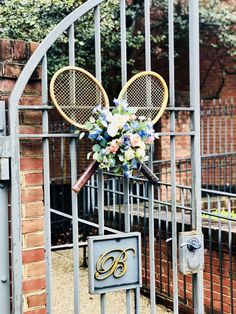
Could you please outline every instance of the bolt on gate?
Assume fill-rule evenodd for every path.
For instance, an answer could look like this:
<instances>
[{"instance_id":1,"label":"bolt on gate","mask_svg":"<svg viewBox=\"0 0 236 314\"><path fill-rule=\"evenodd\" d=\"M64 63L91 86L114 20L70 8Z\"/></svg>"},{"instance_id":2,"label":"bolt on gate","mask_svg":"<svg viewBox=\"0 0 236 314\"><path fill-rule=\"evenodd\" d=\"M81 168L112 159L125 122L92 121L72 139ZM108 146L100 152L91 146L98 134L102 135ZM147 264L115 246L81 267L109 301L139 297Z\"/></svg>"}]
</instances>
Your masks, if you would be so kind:
<instances>
[{"instance_id":1,"label":"bolt on gate","mask_svg":"<svg viewBox=\"0 0 236 314\"><path fill-rule=\"evenodd\" d=\"M51 279L52 263L51 249L73 248L74 286L74 313L82 313L80 306L80 289L79 250L88 244L85 240L82 244L78 239L79 229L81 225L92 227L101 237L106 232L112 233L129 232L134 230L133 214L131 210L134 200L138 204L145 202L144 215L148 220L149 261L150 275L150 313L156 313L156 295L158 291L156 286L155 243L155 218L160 222L161 212L161 206L167 206L170 213L166 218L166 223L171 225L171 232L168 246L171 242L172 266L173 308L175 313L179 313L178 285L178 265L177 228L178 216L177 211L180 207L177 203L177 194L175 154L176 154L175 143L177 137L188 136L191 142L192 186L189 193L191 201L189 206L182 205L182 231L184 231L185 211L190 215L191 229L194 233L182 234L183 239L179 249L184 251L180 258L181 262L186 263L186 256L191 252L204 251L201 236L201 188L200 175L201 171L200 150L200 107L199 84L199 38L198 1L189 0L189 35L190 85L190 107L175 107L174 34L174 9L172 0L168 0L169 42L169 105L166 110L170 113L170 131L159 133L160 137L168 137L170 141L171 169L171 177L170 184L161 183L154 187L148 182L141 178L130 180L123 178L107 180L107 175L100 170L90 181L89 190L93 196L88 199L84 198L87 202L91 201L97 212L95 222L79 215L79 204L77 195L72 191L69 199L71 203L66 205L72 210L69 214L53 207L53 201L51 197L52 184L53 180L50 165L50 155L57 140L67 147L70 165L69 181L71 186L76 182L79 162L78 153L78 138L71 129L67 132L62 131L58 132L50 130L50 120L53 115L54 109L48 98L48 76L47 53L65 31L68 35L68 65L74 66L76 58L75 39L75 26L88 13L93 11L94 23L95 72L97 80L102 81L102 47L100 22L102 5L106 0L88 0L59 23L55 28L41 43L24 68L14 88L9 101L9 120L10 134L8 138L11 146L11 171L12 245L12 279L13 313L22 313L22 264L21 229L20 178L20 147L22 139L33 140L38 139L42 140L43 153L45 229L46 273L46 305L47 313L53 312L52 296L53 287ZM105 210L108 200L104 198L104 191L108 190L108 180L113 185L117 185L117 179L120 183L123 191L117 196L122 198L124 222L124 228L115 228L106 226L106 220L107 210ZM41 64L42 74L42 106L29 106L19 103L23 91L34 70ZM51 241L51 218L52 214L71 221L72 229L72 243L54 246ZM37 110L42 113L42 134L19 134L19 112ZM120 11L121 75L122 86L127 82L127 49L126 26L126 0L119 0ZM194 313L204 313L203 298L203 270L196 265L197 271L193 271L193 303ZM151 54L150 1L144 0L145 52L145 70L152 70ZM176 132L175 127L175 114L179 111L185 111L189 113L191 124L188 131ZM135 298L135 313L140 313L140 288L136 286L134 290ZM100 293L100 307L101 313L106 313L106 301L109 297L109 293ZM126 312L131 314L132 310L131 290L129 288L126 292ZM168 206L161 200L163 194L168 193ZM149 167L152 168L153 152L150 152ZM140 183L144 182L142 194ZM113 189L109 195L116 194ZM155 204L160 212L154 210ZM194 263L198 263L195 258Z\"/></svg>"}]
</instances>

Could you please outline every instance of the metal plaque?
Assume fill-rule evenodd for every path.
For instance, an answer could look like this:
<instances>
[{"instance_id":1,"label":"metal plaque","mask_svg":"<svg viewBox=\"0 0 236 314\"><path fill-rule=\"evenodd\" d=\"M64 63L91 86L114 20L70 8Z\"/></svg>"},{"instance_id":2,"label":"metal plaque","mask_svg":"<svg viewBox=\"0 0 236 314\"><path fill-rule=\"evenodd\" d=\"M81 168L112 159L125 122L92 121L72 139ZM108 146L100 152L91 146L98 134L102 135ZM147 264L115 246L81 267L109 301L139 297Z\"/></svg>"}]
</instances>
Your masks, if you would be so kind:
<instances>
[{"instance_id":1,"label":"metal plaque","mask_svg":"<svg viewBox=\"0 0 236 314\"><path fill-rule=\"evenodd\" d=\"M123 233L114 235L96 236L88 238L88 254L89 276L89 293L103 293L117 290L132 289L141 286L141 240L140 233L136 232L131 233Z\"/></svg>"}]
</instances>

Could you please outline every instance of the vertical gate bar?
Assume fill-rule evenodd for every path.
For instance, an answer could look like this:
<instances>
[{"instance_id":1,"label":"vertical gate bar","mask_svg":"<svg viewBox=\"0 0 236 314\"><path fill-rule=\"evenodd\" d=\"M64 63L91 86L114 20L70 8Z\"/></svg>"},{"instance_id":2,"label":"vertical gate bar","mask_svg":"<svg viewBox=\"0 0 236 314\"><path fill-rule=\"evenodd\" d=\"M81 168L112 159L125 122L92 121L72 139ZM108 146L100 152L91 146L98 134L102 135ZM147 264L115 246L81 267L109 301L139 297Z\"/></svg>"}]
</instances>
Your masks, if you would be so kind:
<instances>
[{"instance_id":1,"label":"vertical gate bar","mask_svg":"<svg viewBox=\"0 0 236 314\"><path fill-rule=\"evenodd\" d=\"M68 32L69 40L69 64L70 66L74 66L75 64L75 47L74 30L74 24L72 24L69 28Z\"/></svg>"},{"instance_id":2,"label":"vertical gate bar","mask_svg":"<svg viewBox=\"0 0 236 314\"><path fill-rule=\"evenodd\" d=\"M125 232L129 233L130 231L130 199L129 182L129 178L125 177L124 178L124 205L125 223Z\"/></svg>"},{"instance_id":3,"label":"vertical gate bar","mask_svg":"<svg viewBox=\"0 0 236 314\"><path fill-rule=\"evenodd\" d=\"M223 273L222 256L222 233L221 220L219 217L218 222L218 248L219 252L220 266L220 293L221 309L222 314L223 312ZM220 214L221 209L220 198L221 197L217 196L217 209Z\"/></svg>"},{"instance_id":4,"label":"vertical gate bar","mask_svg":"<svg viewBox=\"0 0 236 314\"><path fill-rule=\"evenodd\" d=\"M154 189L152 184L148 182L148 196L149 202L148 200L149 218L149 241L150 275L150 313L154 314L156 310L156 302L155 279L155 265L154 242ZM151 3L150 0L145 0L144 3L145 30L145 67L146 71L151 70L151 46L150 23L150 7ZM151 147L149 154L149 167L153 170L153 147Z\"/></svg>"},{"instance_id":5,"label":"vertical gate bar","mask_svg":"<svg viewBox=\"0 0 236 314\"><path fill-rule=\"evenodd\" d=\"M120 0L120 21L121 43L121 80L122 86L126 83L127 79L127 57L126 36L126 1L124 0ZM130 232L130 216L129 209L130 211L129 204L129 180L126 178L124 178L124 189L125 221L125 232ZM126 314L131 313L131 292L130 290L126 290ZM139 313L139 299L137 296L140 292L139 293L139 288L135 288L135 303L136 313Z\"/></svg>"},{"instance_id":6,"label":"vertical gate bar","mask_svg":"<svg viewBox=\"0 0 236 314\"><path fill-rule=\"evenodd\" d=\"M217 153L216 152L216 102L214 98L212 102L213 108L213 154Z\"/></svg>"},{"instance_id":7,"label":"vertical gate bar","mask_svg":"<svg viewBox=\"0 0 236 314\"><path fill-rule=\"evenodd\" d=\"M98 213L99 231L99 235L104 235L104 177L103 172L100 168L98 171ZM101 314L105 314L106 312L105 293L104 293L100 295L100 310Z\"/></svg>"},{"instance_id":8,"label":"vertical gate bar","mask_svg":"<svg viewBox=\"0 0 236 314\"><path fill-rule=\"evenodd\" d=\"M228 109L229 105L227 99L225 101L225 109L224 107L225 111L224 117L225 127L224 125L225 131L225 142L224 153L227 153L228 151L228 140L227 142L228 136Z\"/></svg>"},{"instance_id":9,"label":"vertical gate bar","mask_svg":"<svg viewBox=\"0 0 236 314\"><path fill-rule=\"evenodd\" d=\"M125 177L124 178L124 208L125 228L125 232L129 233L130 231L130 201L129 182L129 178ZM131 313L131 292L130 290L126 290L126 313L129 314Z\"/></svg>"},{"instance_id":10,"label":"vertical gate bar","mask_svg":"<svg viewBox=\"0 0 236 314\"><path fill-rule=\"evenodd\" d=\"M199 175L201 172L200 143L200 88L199 57L199 1L193 0L189 0L189 60L191 60L190 65L190 106L194 108L194 112L191 120L193 129L195 131L195 135L191 137L191 147L192 169L192 225L195 230L202 233L201 218L201 176ZM203 271L199 271L198 273L193 275L194 306L194 313L204 313L204 304L203 281Z\"/></svg>"},{"instance_id":11,"label":"vertical gate bar","mask_svg":"<svg viewBox=\"0 0 236 314\"><path fill-rule=\"evenodd\" d=\"M96 6L94 12L95 34L95 67L96 77L101 83L101 45L100 24L100 6ZM98 203L99 235L104 235L104 182L104 178L103 171L99 169L98 174ZM100 310L101 314L105 314L106 312L106 294L104 294L106 293L100 294Z\"/></svg>"},{"instance_id":12,"label":"vertical gate bar","mask_svg":"<svg viewBox=\"0 0 236 314\"><path fill-rule=\"evenodd\" d=\"M230 118L231 116L230 122L231 120L230 127L230 144L231 142L230 150L231 154L234 150L234 123L233 125L234 119L234 110L233 103L233 99L231 96L230 103Z\"/></svg>"},{"instance_id":13,"label":"vertical gate bar","mask_svg":"<svg viewBox=\"0 0 236 314\"><path fill-rule=\"evenodd\" d=\"M9 222L8 211L8 187L6 181L0 181L0 203L1 201L0 214L1 219L0 226L0 262L0 313L10 314L10 287L9 264L9 231L8 226ZM5 108L5 102L0 100L0 136L6 136L6 129Z\"/></svg>"},{"instance_id":14,"label":"vertical gate bar","mask_svg":"<svg viewBox=\"0 0 236 314\"><path fill-rule=\"evenodd\" d=\"M172 232L172 259L173 281L173 303L174 313L177 314L179 310L178 309L178 283L177 248L177 234L176 211L176 165L175 158L176 160L175 149L175 135L170 137L170 143L171 165L171 210ZM174 61L174 7L173 0L168 0L168 29L169 35L168 39L169 43L169 91L170 107L175 107L175 84ZM170 117L170 131L174 133L175 131L175 112L171 110Z\"/></svg>"},{"instance_id":15,"label":"vertical gate bar","mask_svg":"<svg viewBox=\"0 0 236 314\"><path fill-rule=\"evenodd\" d=\"M16 98L11 94L9 101L9 106L8 110L9 116L10 137L12 157L11 158L11 217L12 257L11 261L12 267L12 313L22 313L22 252L21 211L20 188L20 154L19 131L19 119L17 107L18 101L16 103Z\"/></svg>"},{"instance_id":16,"label":"vertical gate bar","mask_svg":"<svg viewBox=\"0 0 236 314\"><path fill-rule=\"evenodd\" d=\"M220 98L218 102L219 106L219 151L221 154L222 150L222 101Z\"/></svg>"},{"instance_id":17,"label":"vertical gate bar","mask_svg":"<svg viewBox=\"0 0 236 314\"><path fill-rule=\"evenodd\" d=\"M126 37L126 0L120 0L120 22L121 40L121 72L122 86L126 83L127 79L127 56Z\"/></svg>"},{"instance_id":18,"label":"vertical gate bar","mask_svg":"<svg viewBox=\"0 0 236 314\"><path fill-rule=\"evenodd\" d=\"M130 208L130 185L129 178L125 177L124 178L123 182L124 186L124 206L125 224L125 232L129 233L131 230L131 225Z\"/></svg>"},{"instance_id":19,"label":"vertical gate bar","mask_svg":"<svg viewBox=\"0 0 236 314\"><path fill-rule=\"evenodd\" d=\"M100 24L100 6L96 6L98 7L95 7L94 14L95 32L95 64L96 70L95 68L96 77L101 83L101 43Z\"/></svg>"},{"instance_id":20,"label":"vertical gate bar","mask_svg":"<svg viewBox=\"0 0 236 314\"><path fill-rule=\"evenodd\" d=\"M50 201L50 178L49 155L49 138L43 138L43 165L44 169L43 173L44 181L44 196L45 218L45 248L46 270L46 310L48 314L52 313L51 312L51 224ZM45 55L42 60L42 103L48 103L48 89L47 66L47 56ZM42 115L42 128L44 134L49 132L48 114L47 110L43 110Z\"/></svg>"},{"instance_id":21,"label":"vertical gate bar","mask_svg":"<svg viewBox=\"0 0 236 314\"><path fill-rule=\"evenodd\" d=\"M150 0L145 0L144 3L144 7L145 25L145 67L146 71L152 70L151 69L151 49L150 30Z\"/></svg>"},{"instance_id":22,"label":"vertical gate bar","mask_svg":"<svg viewBox=\"0 0 236 314\"><path fill-rule=\"evenodd\" d=\"M74 314L80 314L79 299L80 292L79 289L79 285L80 281L79 274L79 246L78 235L79 231L78 226L78 198L76 194L71 190L72 212L72 223L73 229L72 227L73 239L73 258L74 292ZM70 149L71 171L71 188L77 179L77 164L76 143L76 139L72 139L70 143ZM74 22L69 28L68 34L69 36L69 66L75 66L75 45L74 26Z\"/></svg>"},{"instance_id":23,"label":"vertical gate bar","mask_svg":"<svg viewBox=\"0 0 236 314\"><path fill-rule=\"evenodd\" d=\"M79 270L79 250L78 231L79 233L78 226L78 199L77 194L72 191L71 193L72 201L72 212L73 240L73 258L74 280L74 312L75 314L79 314L80 313L79 304ZM77 178L76 159L77 161L76 154L76 139L72 139L70 143L70 149L71 171L71 188L73 185L75 181L76 183Z\"/></svg>"},{"instance_id":24,"label":"vertical gate bar","mask_svg":"<svg viewBox=\"0 0 236 314\"><path fill-rule=\"evenodd\" d=\"M232 248L232 244L233 240L232 235L232 221L229 219L228 220L228 237L229 255L230 267L229 271L230 281L230 296L231 310L231 314L235 313L234 312L234 298L233 277L233 267ZM229 197L227 197L227 202L228 218L232 218L231 213L232 211L231 206L231 202Z\"/></svg>"},{"instance_id":25,"label":"vertical gate bar","mask_svg":"<svg viewBox=\"0 0 236 314\"><path fill-rule=\"evenodd\" d=\"M201 130L201 155L204 156L204 100L201 100L201 118L200 122Z\"/></svg>"},{"instance_id":26,"label":"vertical gate bar","mask_svg":"<svg viewBox=\"0 0 236 314\"><path fill-rule=\"evenodd\" d=\"M158 238L159 254L159 258L160 272L159 270L160 292L162 293L162 259L162 242L161 235L162 231L161 224L161 205L162 204L158 203ZM160 184L157 188L157 192L158 198L157 196L158 201L162 201L161 192L161 187Z\"/></svg>"},{"instance_id":27,"label":"vertical gate bar","mask_svg":"<svg viewBox=\"0 0 236 314\"><path fill-rule=\"evenodd\" d=\"M155 264L154 243L154 231L155 233L154 227L155 229L154 220L154 189L153 184L152 184L148 182L148 199L149 219L149 251L150 279L150 292L151 308L151 312L152 314L156 313L156 298L155 279ZM153 170L153 146L151 146L149 154L149 160L148 164L150 169Z\"/></svg>"}]
</instances>

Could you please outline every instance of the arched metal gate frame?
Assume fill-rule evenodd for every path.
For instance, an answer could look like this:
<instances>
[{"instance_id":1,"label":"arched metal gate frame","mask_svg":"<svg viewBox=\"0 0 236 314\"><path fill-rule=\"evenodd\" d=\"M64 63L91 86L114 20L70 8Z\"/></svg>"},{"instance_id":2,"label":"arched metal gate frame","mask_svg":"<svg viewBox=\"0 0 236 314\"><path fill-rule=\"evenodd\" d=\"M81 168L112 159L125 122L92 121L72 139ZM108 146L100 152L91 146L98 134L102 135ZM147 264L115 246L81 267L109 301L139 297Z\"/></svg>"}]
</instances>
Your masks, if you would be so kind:
<instances>
[{"instance_id":1,"label":"arched metal gate frame","mask_svg":"<svg viewBox=\"0 0 236 314\"><path fill-rule=\"evenodd\" d=\"M11 153L11 197L12 219L12 247L13 313L22 313L22 257L21 234L21 216L19 164L20 156L19 152L21 136L19 132L19 110L28 110L27 106L18 104L25 87L37 65L41 63L42 67L42 105L33 109L42 111L43 134L24 135L24 138L39 138L43 140L44 191L46 250L46 275L47 313L51 313L51 286L50 282L51 262L50 216L52 211L50 205L49 149L49 138L54 137L67 137L71 139L70 145L71 165L71 178L73 183L77 180L76 165L76 136L72 134L50 134L48 126L48 112L51 108L48 103L47 51L64 31L68 31L69 41L69 65L75 65L74 27L74 23L89 11L94 10L96 76L101 82L100 4L106 0L89 0L70 14L61 22L55 28L41 43L26 65L16 83L9 100L9 113ZM189 0L189 43L190 49L189 53L190 67L190 107L186 108L175 107L174 58L174 23L173 0L168 0L169 36L169 96L170 125L171 129L169 133L161 134L159 136L169 136L171 148L171 201L172 223L172 253L173 281L174 313L178 313L178 285L177 252L176 207L175 147L175 137L186 135L191 136L192 166L192 229L201 232L201 188L200 175L201 171L200 152L200 111L199 78L199 25L198 8L199 4L197 0ZM77 196L72 193L74 269L74 313L79 313L79 300L78 229ZM153 188L150 184L149 189L150 273L151 282L150 287L151 313L155 313L155 278L154 238L153 195ZM127 81L126 30L126 5L125 0L120 0L120 27L121 49L121 63L122 85ZM194 297L194 312L204 314L203 299L203 271L193 275ZM144 0L145 12L145 52L146 70L151 70L150 21L150 0ZM175 132L175 114L179 111L190 111L191 123L191 132ZM99 230L101 236L104 232L103 201L103 175L101 170L98 175L100 184L98 188ZM129 198L128 181L125 181L126 210L126 232L129 232ZM127 313L131 313L130 296L131 292L127 291ZM139 289L136 289L136 313L139 313ZM105 314L105 295L101 295L101 312Z\"/></svg>"}]
</instances>

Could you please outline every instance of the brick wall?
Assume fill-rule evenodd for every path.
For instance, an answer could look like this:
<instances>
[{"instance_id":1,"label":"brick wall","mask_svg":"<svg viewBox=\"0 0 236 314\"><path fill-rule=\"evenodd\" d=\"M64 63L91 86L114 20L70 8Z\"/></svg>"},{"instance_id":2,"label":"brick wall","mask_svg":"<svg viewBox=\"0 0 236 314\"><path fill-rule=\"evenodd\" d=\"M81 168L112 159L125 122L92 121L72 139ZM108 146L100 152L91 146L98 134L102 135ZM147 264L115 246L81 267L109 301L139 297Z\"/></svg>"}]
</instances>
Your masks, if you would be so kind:
<instances>
[{"instance_id":1,"label":"brick wall","mask_svg":"<svg viewBox=\"0 0 236 314\"><path fill-rule=\"evenodd\" d=\"M23 312L29 314L41 314L46 313L45 306L45 271L44 238L44 218L43 195L43 173L42 144L41 140L22 140L20 147L21 160L20 161L21 196L22 206L22 235L23 265ZM36 43L28 43L18 40L0 40L0 99L5 100L7 105L10 93L13 88L17 78L29 58L37 47ZM41 105L41 86L40 67L38 67L32 76L24 91L20 103L26 105ZM41 133L41 113L28 110L20 112L20 133Z\"/></svg>"},{"instance_id":2,"label":"brick wall","mask_svg":"<svg viewBox=\"0 0 236 314\"><path fill-rule=\"evenodd\" d=\"M205 238L205 256L204 279L204 298L205 312L208 314L212 313L219 314L221 313L228 314L236 312L236 297L233 293L234 308L231 308L230 289L230 257L227 239L227 232L222 232L222 240L224 237L225 241L220 242L221 251L219 251L218 230L212 230L211 238L208 237L208 229L204 228ZM171 263L171 243L167 244L163 230L161 241L159 241L159 237L157 233L155 240L155 257L156 289L164 298L166 305L173 294L173 277ZM193 313L192 282L192 276L188 275L184 276L179 273L178 276L178 291L179 299L182 304L180 304L181 312L189 314ZM146 246L144 246L144 238L142 241L142 256L143 278L143 285L150 288L149 255L149 239L147 236L146 241ZM235 251L233 248L232 253L232 283L233 289L235 292L236 284L236 258ZM221 290L222 288L223 308L223 312L221 312ZM234 232L233 237L233 247L234 247L236 238ZM211 243L211 248L209 245L209 239ZM156 232L158 232L158 228L156 228ZM222 279L221 276L221 270L222 272Z\"/></svg>"}]
</instances>

